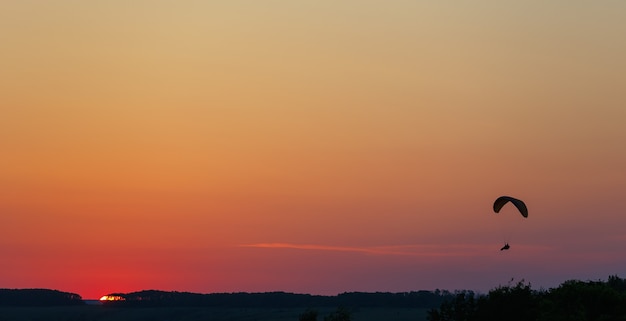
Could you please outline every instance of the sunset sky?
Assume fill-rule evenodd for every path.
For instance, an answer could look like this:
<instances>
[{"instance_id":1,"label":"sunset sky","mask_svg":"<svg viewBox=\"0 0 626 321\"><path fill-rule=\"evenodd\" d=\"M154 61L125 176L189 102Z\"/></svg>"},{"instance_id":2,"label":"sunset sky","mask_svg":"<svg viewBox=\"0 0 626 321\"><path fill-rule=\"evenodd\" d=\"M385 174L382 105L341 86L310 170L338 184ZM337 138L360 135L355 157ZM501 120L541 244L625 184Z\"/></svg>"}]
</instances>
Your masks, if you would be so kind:
<instances>
[{"instance_id":1,"label":"sunset sky","mask_svg":"<svg viewBox=\"0 0 626 321\"><path fill-rule=\"evenodd\" d=\"M108 293L153 289L200 292L279 291L326 294L354 291L390 291L475 289L482 292L515 278L546 289L569 279L605 279L610 275L626 275L626 1L349 1L169 1L4 0L0 2L0 288L53 288L94 299ZM500 194L523 198L531 212L525 220L510 205L494 215L491 205ZM511 243L510 251L498 251L506 239Z\"/></svg>"}]
</instances>

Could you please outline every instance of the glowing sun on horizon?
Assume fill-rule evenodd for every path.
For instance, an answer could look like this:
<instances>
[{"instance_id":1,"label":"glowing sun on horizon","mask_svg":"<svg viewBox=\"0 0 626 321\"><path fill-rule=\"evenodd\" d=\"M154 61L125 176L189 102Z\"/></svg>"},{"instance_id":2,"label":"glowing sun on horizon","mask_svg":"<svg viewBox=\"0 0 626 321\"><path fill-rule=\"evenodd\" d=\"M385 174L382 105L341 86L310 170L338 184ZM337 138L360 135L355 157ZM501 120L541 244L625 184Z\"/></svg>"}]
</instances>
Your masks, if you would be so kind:
<instances>
[{"instance_id":1,"label":"glowing sun on horizon","mask_svg":"<svg viewBox=\"0 0 626 321\"><path fill-rule=\"evenodd\" d=\"M125 300L125 298L121 296L115 295L104 295L98 300L103 301L121 301Z\"/></svg>"}]
</instances>

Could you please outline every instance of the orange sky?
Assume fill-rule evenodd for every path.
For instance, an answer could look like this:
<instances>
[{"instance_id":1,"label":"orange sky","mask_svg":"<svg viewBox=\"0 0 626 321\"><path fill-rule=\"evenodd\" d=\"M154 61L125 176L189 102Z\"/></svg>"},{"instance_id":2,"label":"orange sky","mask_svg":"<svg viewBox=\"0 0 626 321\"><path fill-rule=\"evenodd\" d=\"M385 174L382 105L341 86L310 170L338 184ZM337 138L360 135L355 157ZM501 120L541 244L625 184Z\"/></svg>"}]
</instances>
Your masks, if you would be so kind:
<instances>
[{"instance_id":1,"label":"orange sky","mask_svg":"<svg viewBox=\"0 0 626 321\"><path fill-rule=\"evenodd\" d=\"M5 1L0 6L0 288L46 287L79 293L89 299L108 293L152 289L204 292L227 291L283 291L332 294L347 291L404 291L436 288L485 290L516 277L538 286L554 286L569 278L596 279L624 272L626 164L626 60L626 5L616 0L573 4L568 1L479 1L444 4L415 1L262 1L229 1L221 5L200 1ZM525 199L531 212L528 219L515 221L504 231L490 204L503 193ZM511 234L511 251L500 254L503 233ZM501 217L513 219L516 214L509 208Z\"/></svg>"}]
</instances>

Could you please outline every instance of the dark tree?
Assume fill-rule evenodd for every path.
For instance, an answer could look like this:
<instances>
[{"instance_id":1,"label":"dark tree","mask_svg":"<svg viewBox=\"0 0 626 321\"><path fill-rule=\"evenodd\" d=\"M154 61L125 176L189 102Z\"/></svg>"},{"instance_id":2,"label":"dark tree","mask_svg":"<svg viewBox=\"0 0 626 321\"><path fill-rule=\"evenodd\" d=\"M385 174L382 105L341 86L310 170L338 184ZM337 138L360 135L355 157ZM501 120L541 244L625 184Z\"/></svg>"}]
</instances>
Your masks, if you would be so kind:
<instances>
[{"instance_id":1,"label":"dark tree","mask_svg":"<svg viewBox=\"0 0 626 321\"><path fill-rule=\"evenodd\" d=\"M532 290L530 284L525 284L522 280L514 286L502 286L490 291L488 295L479 300L475 316L475 320L501 320L518 321L537 320L539 313L539 306L541 295L540 293Z\"/></svg>"},{"instance_id":2,"label":"dark tree","mask_svg":"<svg viewBox=\"0 0 626 321\"><path fill-rule=\"evenodd\" d=\"M610 276L607 282L597 281L589 281L585 282L573 280L562 283L559 287L546 291L532 291L530 284L526 284L522 281L513 286L502 286L490 291L487 295L481 296L466 295L462 292L457 292L454 298L441 304L440 308L429 310L428 319L432 321L486 321L497 320L524 321L528 320L551 321L626 321L626 281L616 276Z\"/></svg>"},{"instance_id":3,"label":"dark tree","mask_svg":"<svg viewBox=\"0 0 626 321\"><path fill-rule=\"evenodd\" d=\"M454 293L453 298L442 303L439 309L432 309L429 311L427 316L429 320L434 321L472 321L476 312L477 306L475 293L471 291L458 291Z\"/></svg>"},{"instance_id":4,"label":"dark tree","mask_svg":"<svg viewBox=\"0 0 626 321\"><path fill-rule=\"evenodd\" d=\"M299 316L299 321L317 321L318 313L316 310L307 309L306 311Z\"/></svg>"},{"instance_id":5,"label":"dark tree","mask_svg":"<svg viewBox=\"0 0 626 321\"><path fill-rule=\"evenodd\" d=\"M625 290L619 291L615 288L621 288L623 280L615 277L610 279L607 283L596 281L585 282L579 281L568 281L564 283L559 287L551 290L542 304L543 314L541 320L551 320L555 321L564 320L626 320L626 294Z\"/></svg>"},{"instance_id":6,"label":"dark tree","mask_svg":"<svg viewBox=\"0 0 626 321\"><path fill-rule=\"evenodd\" d=\"M338 309L329 315L325 317L324 316L324 321L350 321L351 319L351 313L346 309L342 307L339 307Z\"/></svg>"}]
</instances>

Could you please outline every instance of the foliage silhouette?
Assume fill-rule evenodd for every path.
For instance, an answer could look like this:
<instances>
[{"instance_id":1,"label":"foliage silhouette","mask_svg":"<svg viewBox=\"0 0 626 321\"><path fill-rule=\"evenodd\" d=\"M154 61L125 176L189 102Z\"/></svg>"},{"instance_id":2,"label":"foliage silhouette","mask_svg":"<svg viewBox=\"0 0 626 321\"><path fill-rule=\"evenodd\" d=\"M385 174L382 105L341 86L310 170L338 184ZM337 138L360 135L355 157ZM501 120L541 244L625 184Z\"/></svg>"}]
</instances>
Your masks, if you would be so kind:
<instances>
[{"instance_id":1,"label":"foliage silhouette","mask_svg":"<svg viewBox=\"0 0 626 321\"><path fill-rule=\"evenodd\" d=\"M471 292L457 292L455 296L442 304L438 309L433 309L428 312L428 319L432 321L452 321L529 320L550 321L568 320L572 321L583 320L611 321L626 320L626 280L611 275L607 281L566 281L558 287L547 291L543 290L539 291L532 290L530 284L526 284L523 280L514 285L502 286L492 290L486 295L478 296Z\"/></svg>"},{"instance_id":2,"label":"foliage silhouette","mask_svg":"<svg viewBox=\"0 0 626 321\"><path fill-rule=\"evenodd\" d=\"M540 298L543 294L532 290L530 284L525 284L522 280L514 286L502 286L490 291L486 297L481 297L478 301L478 305L475 314L478 320L504 320L517 321L536 320L538 316L538 307Z\"/></svg>"},{"instance_id":3,"label":"foliage silhouette","mask_svg":"<svg viewBox=\"0 0 626 321\"><path fill-rule=\"evenodd\" d=\"M299 321L317 321L318 312L315 310L307 309L306 311L299 316Z\"/></svg>"},{"instance_id":4,"label":"foliage silhouette","mask_svg":"<svg viewBox=\"0 0 626 321\"><path fill-rule=\"evenodd\" d=\"M429 319L435 321L447 321L451 320L466 321L472 320L471 318L475 315L477 307L475 298L477 297L473 291L457 291L452 298L442 303L439 309L434 309L429 311Z\"/></svg>"},{"instance_id":5,"label":"foliage silhouette","mask_svg":"<svg viewBox=\"0 0 626 321\"><path fill-rule=\"evenodd\" d=\"M609 282L597 282L567 281L558 288L551 291L544 301L543 306L544 314L540 320L619 320L626 320L626 291L617 289L612 287Z\"/></svg>"},{"instance_id":6,"label":"foliage silhouette","mask_svg":"<svg viewBox=\"0 0 626 321\"><path fill-rule=\"evenodd\" d=\"M351 319L351 313L346 308L340 307L335 311L329 315L324 317L324 321L350 321Z\"/></svg>"}]
</instances>

